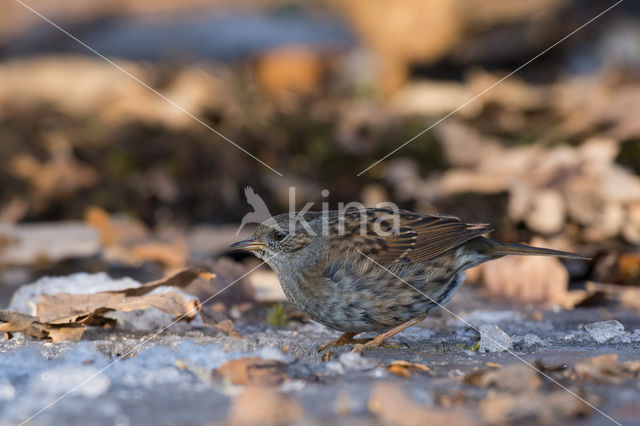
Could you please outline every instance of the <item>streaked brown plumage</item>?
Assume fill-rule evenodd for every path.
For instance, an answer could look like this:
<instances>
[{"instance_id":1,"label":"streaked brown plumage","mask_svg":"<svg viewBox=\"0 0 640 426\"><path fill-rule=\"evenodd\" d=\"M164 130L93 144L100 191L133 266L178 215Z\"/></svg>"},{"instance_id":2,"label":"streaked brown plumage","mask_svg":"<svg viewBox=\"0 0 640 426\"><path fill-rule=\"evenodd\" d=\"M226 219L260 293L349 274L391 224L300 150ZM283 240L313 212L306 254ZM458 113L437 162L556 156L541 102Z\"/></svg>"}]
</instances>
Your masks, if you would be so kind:
<instances>
[{"instance_id":1,"label":"streaked brown plumage","mask_svg":"<svg viewBox=\"0 0 640 426\"><path fill-rule=\"evenodd\" d=\"M360 350L379 345L394 334L420 321L433 307L448 302L464 279L466 269L509 254L524 255L548 255L568 258L585 259L577 254L515 244L500 243L482 236L492 230L486 224L467 224L453 216L423 215L401 210L396 216L391 209L365 209L361 210L310 212L300 215L306 222L290 220L296 213L280 215L260 225L251 238L237 243L232 247L248 250L268 263L276 273L289 300L300 310L316 321L344 333L341 338L324 347L353 342L353 335L367 331L386 332L364 345L357 345L355 349Z\"/></svg>"}]
</instances>

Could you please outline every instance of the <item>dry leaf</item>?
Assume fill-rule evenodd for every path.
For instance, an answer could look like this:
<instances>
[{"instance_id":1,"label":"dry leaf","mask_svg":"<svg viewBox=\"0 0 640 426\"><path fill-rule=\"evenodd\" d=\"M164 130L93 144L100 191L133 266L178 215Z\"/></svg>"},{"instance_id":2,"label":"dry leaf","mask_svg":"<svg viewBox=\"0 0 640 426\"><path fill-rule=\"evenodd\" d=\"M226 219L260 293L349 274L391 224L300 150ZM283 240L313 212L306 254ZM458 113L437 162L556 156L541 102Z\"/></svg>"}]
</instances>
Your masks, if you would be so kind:
<instances>
[{"instance_id":1,"label":"dry leaf","mask_svg":"<svg viewBox=\"0 0 640 426\"><path fill-rule=\"evenodd\" d=\"M474 425L478 423L470 413L462 409L450 410L446 410L431 408L421 405L413 400L400 386L387 382L377 383L373 389L368 404L368 408L382 423L398 425L422 425L427 424L435 426L468 425Z\"/></svg>"},{"instance_id":2,"label":"dry leaf","mask_svg":"<svg viewBox=\"0 0 640 426\"><path fill-rule=\"evenodd\" d=\"M43 333L39 330L33 327L33 323L38 319L30 315L14 312L4 310L0 310L0 331L5 332L19 332L36 337L41 338L43 337Z\"/></svg>"},{"instance_id":3,"label":"dry leaf","mask_svg":"<svg viewBox=\"0 0 640 426\"><path fill-rule=\"evenodd\" d=\"M464 377L465 382L481 387L489 387L504 391L517 393L534 391L542 385L542 381L535 370L523 364L512 364L503 368L472 372Z\"/></svg>"},{"instance_id":4,"label":"dry leaf","mask_svg":"<svg viewBox=\"0 0 640 426\"><path fill-rule=\"evenodd\" d=\"M574 370L577 376L584 380L592 380L603 383L609 383L620 384L627 380L637 377L637 374L640 369L640 362L636 361L629 361L619 364L617 354L606 354L580 361L575 365Z\"/></svg>"},{"instance_id":5,"label":"dry leaf","mask_svg":"<svg viewBox=\"0 0 640 426\"><path fill-rule=\"evenodd\" d=\"M406 378L410 378L411 377L411 373L410 373L408 368L402 366L396 365L389 365L388 368L389 372L398 376Z\"/></svg>"},{"instance_id":6,"label":"dry leaf","mask_svg":"<svg viewBox=\"0 0 640 426\"><path fill-rule=\"evenodd\" d=\"M53 295L43 294L37 304L37 317L40 322L55 324L62 324L76 322L86 322L96 315L100 315L111 310L128 311L145 309L149 307L154 307L176 316L184 316L186 320L190 320L199 312L200 306L198 300L185 300L180 294L169 291L162 293L148 294L160 286L184 287L201 275L202 271L194 269L185 269L167 278L144 284L139 287L116 291L108 291L91 294L76 294L60 293Z\"/></svg>"},{"instance_id":7,"label":"dry leaf","mask_svg":"<svg viewBox=\"0 0 640 426\"><path fill-rule=\"evenodd\" d=\"M393 360L387 368L392 373L402 377L409 378L411 377L411 371L417 370L422 372L426 372L431 371L429 367L423 364L417 363L412 363L407 361L401 360Z\"/></svg>"},{"instance_id":8,"label":"dry leaf","mask_svg":"<svg viewBox=\"0 0 640 426\"><path fill-rule=\"evenodd\" d=\"M137 241L141 241L149 238L149 231L143 223L128 216L120 215L111 216L102 207L92 206L85 211L84 221L97 229L100 235L102 244L106 246L119 245L125 245Z\"/></svg>"},{"instance_id":9,"label":"dry leaf","mask_svg":"<svg viewBox=\"0 0 640 426\"><path fill-rule=\"evenodd\" d=\"M227 318L219 320L216 320L216 313L211 314L205 310L201 310L200 314L203 321L204 325L210 327L215 328L223 333L228 336L236 338L241 338L242 336L236 329L234 324L231 320Z\"/></svg>"},{"instance_id":10,"label":"dry leaf","mask_svg":"<svg viewBox=\"0 0 640 426\"><path fill-rule=\"evenodd\" d=\"M286 364L280 361L274 360L265 360L255 357L246 357L229 361L223 364L216 370L216 374L236 385L252 385L273 386L278 385L285 381L287 377L284 371Z\"/></svg>"},{"instance_id":11,"label":"dry leaf","mask_svg":"<svg viewBox=\"0 0 640 426\"><path fill-rule=\"evenodd\" d=\"M46 207L51 200L58 198L64 198L72 196L79 190L92 187L98 180L98 175L95 170L77 161L72 152L70 144L64 140L53 142L51 152L51 159L42 163L29 154L18 154L11 160L11 169L15 175L28 181L33 189L36 206L41 208Z\"/></svg>"},{"instance_id":12,"label":"dry leaf","mask_svg":"<svg viewBox=\"0 0 640 426\"><path fill-rule=\"evenodd\" d=\"M630 309L640 309L640 288L636 287L611 284L598 283L588 281L590 282L586 282L584 290L575 290L575 292L580 292L584 293L583 299L586 301L596 300L600 301L605 300L618 303Z\"/></svg>"},{"instance_id":13,"label":"dry leaf","mask_svg":"<svg viewBox=\"0 0 640 426\"><path fill-rule=\"evenodd\" d=\"M59 342L67 340L73 341L77 341L82 338L84 331L84 326L79 324L57 325L39 323L36 317L20 313L8 311L0 311L0 331L5 332L18 332L42 339L50 339L54 342Z\"/></svg>"},{"instance_id":14,"label":"dry leaf","mask_svg":"<svg viewBox=\"0 0 640 426\"><path fill-rule=\"evenodd\" d=\"M145 261L152 262L159 262L171 268L183 267L186 264L188 252L188 248L184 239L175 237L172 241L167 242L161 241L148 241L136 244L128 248L128 252L133 259L141 263Z\"/></svg>"},{"instance_id":15,"label":"dry leaf","mask_svg":"<svg viewBox=\"0 0 640 426\"><path fill-rule=\"evenodd\" d=\"M286 424L294 422L303 416L303 409L299 402L293 398L273 388L250 386L245 391L235 398L231 407L229 416L228 423L232 425L259 425Z\"/></svg>"},{"instance_id":16,"label":"dry leaf","mask_svg":"<svg viewBox=\"0 0 640 426\"><path fill-rule=\"evenodd\" d=\"M35 321L34 327L43 331L46 337L50 338L53 342L72 341L77 341L81 340L85 329L83 324L67 324L63 325L51 324L42 324Z\"/></svg>"},{"instance_id":17,"label":"dry leaf","mask_svg":"<svg viewBox=\"0 0 640 426\"><path fill-rule=\"evenodd\" d=\"M563 390L558 390L547 393L531 392L514 395L506 394L499 394L480 401L479 406L486 422L497 424L506 424L524 421L538 423L556 423L561 419L566 419L585 415L592 411L590 407L575 396Z\"/></svg>"}]
</instances>

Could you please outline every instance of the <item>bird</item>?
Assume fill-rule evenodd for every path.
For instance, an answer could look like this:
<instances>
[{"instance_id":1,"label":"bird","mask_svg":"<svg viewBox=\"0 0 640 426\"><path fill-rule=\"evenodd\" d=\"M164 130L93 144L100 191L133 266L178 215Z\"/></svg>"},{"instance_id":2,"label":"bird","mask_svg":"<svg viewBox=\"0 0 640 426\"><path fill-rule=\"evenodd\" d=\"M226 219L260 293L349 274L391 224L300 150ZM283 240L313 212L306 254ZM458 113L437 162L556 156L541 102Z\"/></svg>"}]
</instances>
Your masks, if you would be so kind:
<instances>
[{"instance_id":1,"label":"bird","mask_svg":"<svg viewBox=\"0 0 640 426\"><path fill-rule=\"evenodd\" d=\"M433 214L424 215L405 210L386 208L359 208L355 209L285 213L271 218L259 225L252 236L231 246L235 250L246 250L266 262L275 272L288 299L295 307L313 320L342 333L340 337L320 347L318 351L326 351L337 346L353 344L353 351L360 352L382 346L392 336L422 321L431 310L448 302L466 278L465 269L508 255L541 255L572 259L589 260L579 254L518 244L498 242L485 236L493 230L489 224L466 223L456 216ZM378 332L377 337L367 341L354 337L363 332Z\"/></svg>"}]
</instances>

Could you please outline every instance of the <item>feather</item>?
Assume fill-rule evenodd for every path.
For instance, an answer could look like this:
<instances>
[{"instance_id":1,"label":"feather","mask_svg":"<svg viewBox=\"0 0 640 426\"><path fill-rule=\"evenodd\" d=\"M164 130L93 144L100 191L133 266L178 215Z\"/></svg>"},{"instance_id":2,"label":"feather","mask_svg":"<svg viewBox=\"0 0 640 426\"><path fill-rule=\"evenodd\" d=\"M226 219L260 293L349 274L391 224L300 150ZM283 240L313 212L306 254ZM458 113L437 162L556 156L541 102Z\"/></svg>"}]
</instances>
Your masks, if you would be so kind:
<instances>
[{"instance_id":1,"label":"feather","mask_svg":"<svg viewBox=\"0 0 640 426\"><path fill-rule=\"evenodd\" d=\"M436 215L421 215L401 210L397 216L398 225L394 231L385 235L375 231L386 230L380 224L394 212L383 209L367 209L363 211L355 211L345 214L345 232L332 235L330 252L340 256L349 251L360 251L382 265L389 265L402 259L407 259L413 262L422 262L430 260L439 256L450 250L491 231L491 226L484 224L466 224L456 217ZM359 233L363 221L365 221L364 234Z\"/></svg>"}]
</instances>

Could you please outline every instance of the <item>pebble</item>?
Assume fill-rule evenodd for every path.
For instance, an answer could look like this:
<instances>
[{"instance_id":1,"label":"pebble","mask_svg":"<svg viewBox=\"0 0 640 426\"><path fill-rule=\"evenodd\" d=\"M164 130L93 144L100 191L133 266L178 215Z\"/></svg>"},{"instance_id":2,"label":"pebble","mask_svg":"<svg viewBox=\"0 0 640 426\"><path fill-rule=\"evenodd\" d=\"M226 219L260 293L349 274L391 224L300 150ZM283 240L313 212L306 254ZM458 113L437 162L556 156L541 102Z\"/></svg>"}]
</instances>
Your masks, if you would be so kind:
<instances>
[{"instance_id":1,"label":"pebble","mask_svg":"<svg viewBox=\"0 0 640 426\"><path fill-rule=\"evenodd\" d=\"M513 342L509 335L502 330L495 324L487 324L479 327L480 335L480 345L479 352L500 352L513 349Z\"/></svg>"}]
</instances>

